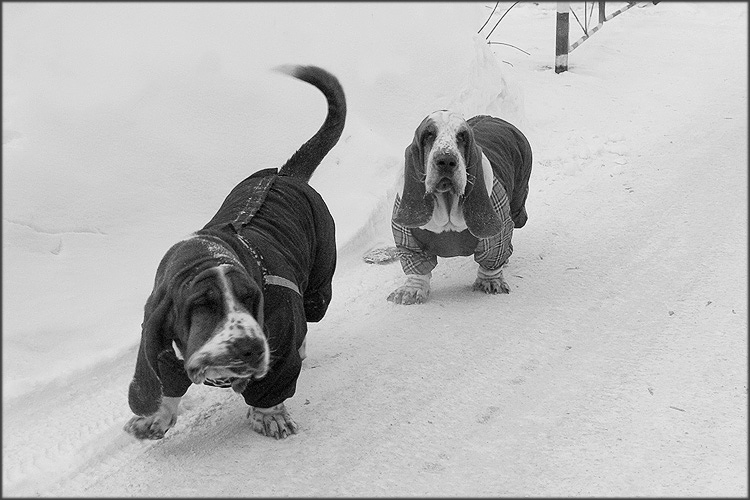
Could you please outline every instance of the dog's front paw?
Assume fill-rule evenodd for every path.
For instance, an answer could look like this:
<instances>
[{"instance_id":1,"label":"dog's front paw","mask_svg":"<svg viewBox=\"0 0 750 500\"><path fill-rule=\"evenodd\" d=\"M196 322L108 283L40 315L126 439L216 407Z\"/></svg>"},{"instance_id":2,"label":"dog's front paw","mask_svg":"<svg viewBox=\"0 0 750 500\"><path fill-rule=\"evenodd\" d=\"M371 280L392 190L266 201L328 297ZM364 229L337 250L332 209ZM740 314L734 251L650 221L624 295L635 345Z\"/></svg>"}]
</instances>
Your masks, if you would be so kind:
<instances>
[{"instance_id":1,"label":"dog's front paw","mask_svg":"<svg viewBox=\"0 0 750 500\"><path fill-rule=\"evenodd\" d=\"M488 294L494 294L509 293L510 291L509 287L506 282L502 279L485 279L477 278L474 283L472 287L474 291L482 291Z\"/></svg>"},{"instance_id":2,"label":"dog's front paw","mask_svg":"<svg viewBox=\"0 0 750 500\"><path fill-rule=\"evenodd\" d=\"M174 426L178 417L175 415L170 418L165 418L165 415L156 412L156 414L144 417L142 416L133 416L125 425L123 429L136 438L141 440L146 439L155 440L163 438L167 430Z\"/></svg>"},{"instance_id":3,"label":"dog's front paw","mask_svg":"<svg viewBox=\"0 0 750 500\"><path fill-rule=\"evenodd\" d=\"M398 304L407 305L424 303L428 298L430 290L430 282L431 274L423 275L418 275L408 275L405 284L393 291L387 298L388 301Z\"/></svg>"},{"instance_id":4,"label":"dog's front paw","mask_svg":"<svg viewBox=\"0 0 750 500\"><path fill-rule=\"evenodd\" d=\"M251 406L246 416L252 420L253 430L263 435L279 439L283 439L292 434L297 434L299 427L289 414L284 404L282 403L269 408L260 408Z\"/></svg>"},{"instance_id":5,"label":"dog's front paw","mask_svg":"<svg viewBox=\"0 0 750 500\"><path fill-rule=\"evenodd\" d=\"M474 291L482 291L488 294L510 293L510 289L503 276L501 269L489 270L480 267L477 274L477 277L472 287Z\"/></svg>"},{"instance_id":6,"label":"dog's front paw","mask_svg":"<svg viewBox=\"0 0 750 500\"><path fill-rule=\"evenodd\" d=\"M181 397L163 397L159 408L154 414L147 416L134 416L124 425L123 430L132 435L138 439L149 439L153 440L162 439L167 431L176 424L178 413L178 407Z\"/></svg>"},{"instance_id":7,"label":"dog's front paw","mask_svg":"<svg viewBox=\"0 0 750 500\"><path fill-rule=\"evenodd\" d=\"M409 287L403 286L390 293L387 300L396 304L408 305L415 304L422 304L427 300L428 294L418 289L413 289Z\"/></svg>"}]
</instances>

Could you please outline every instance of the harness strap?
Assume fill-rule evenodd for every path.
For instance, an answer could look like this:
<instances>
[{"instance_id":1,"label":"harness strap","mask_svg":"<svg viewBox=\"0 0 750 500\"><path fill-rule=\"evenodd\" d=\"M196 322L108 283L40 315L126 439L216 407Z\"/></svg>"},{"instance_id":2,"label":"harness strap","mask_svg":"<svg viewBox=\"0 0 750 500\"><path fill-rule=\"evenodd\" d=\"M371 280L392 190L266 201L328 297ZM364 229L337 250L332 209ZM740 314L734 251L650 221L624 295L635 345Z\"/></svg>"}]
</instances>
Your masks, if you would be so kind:
<instances>
[{"instance_id":1,"label":"harness strap","mask_svg":"<svg viewBox=\"0 0 750 500\"><path fill-rule=\"evenodd\" d=\"M262 273L263 279L265 285L273 285L285 287L292 290L299 295L302 296L302 295L297 285L292 281L286 278L276 275L269 274L262 256L247 240L246 238L239 233L235 233L240 241L248 250L252 254Z\"/></svg>"},{"instance_id":2,"label":"harness strap","mask_svg":"<svg viewBox=\"0 0 750 500\"><path fill-rule=\"evenodd\" d=\"M273 285L282 286L291 289L301 296L301 294L296 284L290 280L276 275L264 275L264 281L266 284Z\"/></svg>"}]
</instances>

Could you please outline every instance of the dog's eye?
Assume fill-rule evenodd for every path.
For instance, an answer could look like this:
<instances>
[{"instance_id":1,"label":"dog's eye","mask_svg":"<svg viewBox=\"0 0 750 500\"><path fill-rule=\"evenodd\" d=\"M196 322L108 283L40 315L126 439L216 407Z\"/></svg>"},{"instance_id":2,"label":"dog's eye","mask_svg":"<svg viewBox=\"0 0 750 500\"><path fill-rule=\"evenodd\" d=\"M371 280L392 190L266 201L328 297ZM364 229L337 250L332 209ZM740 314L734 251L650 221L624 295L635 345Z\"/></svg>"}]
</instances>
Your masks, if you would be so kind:
<instances>
[{"instance_id":1,"label":"dog's eye","mask_svg":"<svg viewBox=\"0 0 750 500\"><path fill-rule=\"evenodd\" d=\"M209 302L204 298L202 298L192 302L191 306L194 308L205 307L209 306Z\"/></svg>"},{"instance_id":2,"label":"dog's eye","mask_svg":"<svg viewBox=\"0 0 750 500\"><path fill-rule=\"evenodd\" d=\"M466 142L468 140L468 136L467 132L463 131L458 133L456 137L457 143L461 144Z\"/></svg>"},{"instance_id":3,"label":"dog's eye","mask_svg":"<svg viewBox=\"0 0 750 500\"><path fill-rule=\"evenodd\" d=\"M259 305L259 299L258 295L248 292L244 293L238 294L238 298L239 302L245 306L249 312L253 313L256 312Z\"/></svg>"},{"instance_id":4,"label":"dog's eye","mask_svg":"<svg viewBox=\"0 0 750 500\"><path fill-rule=\"evenodd\" d=\"M244 279L232 279L232 292L235 298L243 303L250 295L250 289L246 284Z\"/></svg>"},{"instance_id":5,"label":"dog's eye","mask_svg":"<svg viewBox=\"0 0 750 500\"><path fill-rule=\"evenodd\" d=\"M235 292L235 297L237 301L243 304L247 304L250 300L250 294L243 290L238 290L236 291Z\"/></svg>"},{"instance_id":6,"label":"dog's eye","mask_svg":"<svg viewBox=\"0 0 750 500\"><path fill-rule=\"evenodd\" d=\"M199 300L192 303L190 309L191 313L200 311L205 312L210 312L214 310L217 305L206 300Z\"/></svg>"},{"instance_id":7,"label":"dog's eye","mask_svg":"<svg viewBox=\"0 0 750 500\"><path fill-rule=\"evenodd\" d=\"M212 309L216 307L220 301L220 295L217 291L212 289L209 289L194 297L190 302L191 309L203 308L207 308Z\"/></svg>"}]
</instances>

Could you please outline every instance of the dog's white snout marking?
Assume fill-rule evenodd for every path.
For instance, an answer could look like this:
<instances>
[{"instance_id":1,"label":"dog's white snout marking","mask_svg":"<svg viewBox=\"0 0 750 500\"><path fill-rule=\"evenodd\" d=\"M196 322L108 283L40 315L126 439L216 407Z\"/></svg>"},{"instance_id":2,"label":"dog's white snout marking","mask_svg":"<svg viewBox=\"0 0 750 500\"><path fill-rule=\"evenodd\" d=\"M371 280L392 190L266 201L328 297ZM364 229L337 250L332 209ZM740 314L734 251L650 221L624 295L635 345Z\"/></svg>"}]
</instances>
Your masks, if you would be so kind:
<instances>
[{"instance_id":1,"label":"dog's white snout marking","mask_svg":"<svg viewBox=\"0 0 750 500\"><path fill-rule=\"evenodd\" d=\"M436 111L429 116L437 126L437 134L427 158L425 167L426 173L425 186L427 192L443 192L450 189L454 190L456 195L464 195L467 183L466 164L459 147L457 138L462 129L467 127L465 120L458 114L446 111ZM451 186L446 187L446 183L442 182L446 177L450 182Z\"/></svg>"}]
</instances>

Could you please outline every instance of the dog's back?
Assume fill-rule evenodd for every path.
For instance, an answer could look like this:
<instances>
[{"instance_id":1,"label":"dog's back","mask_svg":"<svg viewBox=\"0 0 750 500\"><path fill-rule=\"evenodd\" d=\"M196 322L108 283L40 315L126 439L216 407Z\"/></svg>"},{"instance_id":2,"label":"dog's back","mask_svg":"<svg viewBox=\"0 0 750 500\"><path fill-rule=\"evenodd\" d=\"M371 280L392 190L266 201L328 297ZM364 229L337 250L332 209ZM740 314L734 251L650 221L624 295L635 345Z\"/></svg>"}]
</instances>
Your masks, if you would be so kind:
<instances>
[{"instance_id":1,"label":"dog's back","mask_svg":"<svg viewBox=\"0 0 750 500\"><path fill-rule=\"evenodd\" d=\"M251 175L237 186L227 198L218 213L199 233L235 232L257 249L263 255L267 265L274 268L276 272L292 277L304 296L307 321L316 322L322 319L330 300L330 284L336 265L336 249L334 220L321 196L307 182L296 176L276 174L274 168Z\"/></svg>"},{"instance_id":2,"label":"dog's back","mask_svg":"<svg viewBox=\"0 0 750 500\"><path fill-rule=\"evenodd\" d=\"M524 134L513 125L502 119L486 115L480 115L470 118L467 122L471 127L476 141L482 148L483 152L490 162L494 173L503 186L509 199L511 216L517 229L525 225L527 218L524 206L528 193L528 186L532 164L532 152L530 144Z\"/></svg>"}]
</instances>

